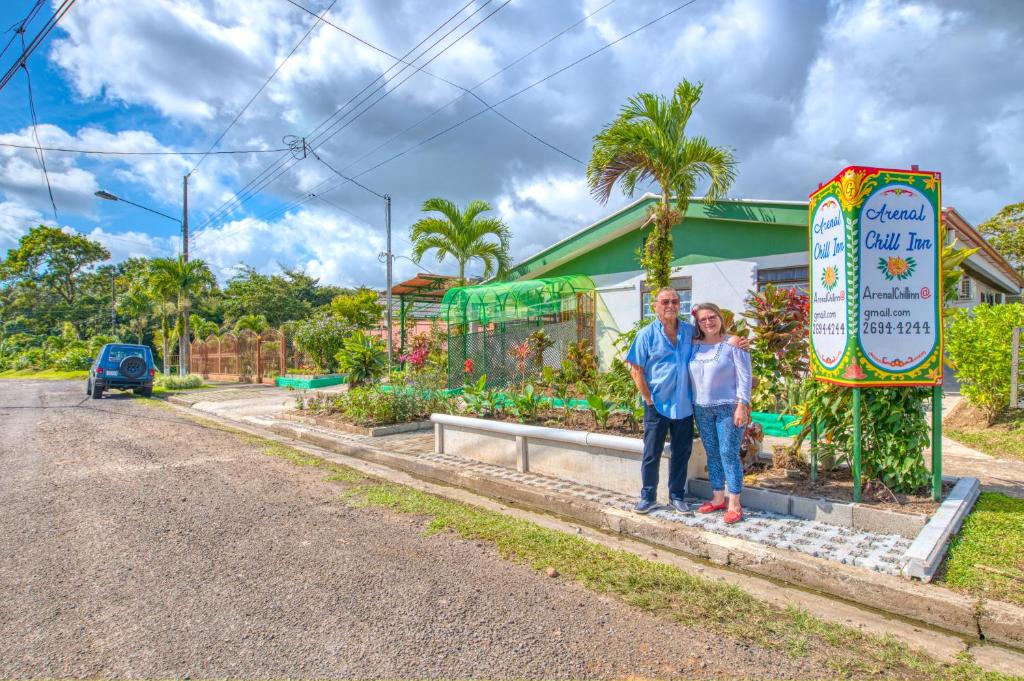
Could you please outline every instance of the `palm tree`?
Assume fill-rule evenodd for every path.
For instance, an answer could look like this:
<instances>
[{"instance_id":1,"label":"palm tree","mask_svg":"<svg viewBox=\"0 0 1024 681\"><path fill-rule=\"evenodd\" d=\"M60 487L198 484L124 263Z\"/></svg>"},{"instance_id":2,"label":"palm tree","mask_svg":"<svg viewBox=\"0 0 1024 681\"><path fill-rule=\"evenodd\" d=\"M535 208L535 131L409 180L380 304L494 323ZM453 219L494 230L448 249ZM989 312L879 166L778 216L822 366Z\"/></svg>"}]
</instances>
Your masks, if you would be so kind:
<instances>
[{"instance_id":1,"label":"palm tree","mask_svg":"<svg viewBox=\"0 0 1024 681\"><path fill-rule=\"evenodd\" d=\"M131 332L135 334L138 344L143 344L143 335L148 326L153 310L154 303L145 290L136 286L132 286L127 293L120 298L117 306L120 314L128 319L127 323Z\"/></svg>"},{"instance_id":2,"label":"palm tree","mask_svg":"<svg viewBox=\"0 0 1024 681\"><path fill-rule=\"evenodd\" d=\"M270 327L265 315L248 314L240 317L235 323L234 330L237 333L243 331L250 331L260 338L263 332Z\"/></svg>"},{"instance_id":3,"label":"palm tree","mask_svg":"<svg viewBox=\"0 0 1024 681\"><path fill-rule=\"evenodd\" d=\"M661 200L644 224L655 223L640 255L641 264L647 273L647 283L653 290L669 285L673 250L671 232L673 224L683 222L691 195L696 193L698 183L705 178L711 182L704 199L712 203L725 197L736 177L736 162L730 149L712 146L704 136L686 137L685 128L702 93L702 84L684 81L676 86L671 99L651 93L640 93L626 102L616 119L595 136L591 159L587 168L587 180L593 196L606 204L616 181L627 196L632 196L638 183L655 182L661 187ZM669 202L675 195L675 209Z\"/></svg>"},{"instance_id":4,"label":"palm tree","mask_svg":"<svg viewBox=\"0 0 1024 681\"><path fill-rule=\"evenodd\" d=\"M180 330L178 338L179 344L179 375L185 376L188 372L188 353L190 333L189 328L189 314L193 300L212 292L216 285L216 279L204 261L200 260L185 261L180 257L176 259L166 258L154 259L151 264L152 270L151 278L155 289L169 293L173 292L176 299L176 311Z\"/></svg>"},{"instance_id":5,"label":"palm tree","mask_svg":"<svg viewBox=\"0 0 1024 681\"><path fill-rule=\"evenodd\" d=\"M198 340L205 340L210 337L219 333L219 327L214 321L195 316L190 319L190 325L193 336Z\"/></svg>"},{"instance_id":6,"label":"palm tree","mask_svg":"<svg viewBox=\"0 0 1024 681\"><path fill-rule=\"evenodd\" d=\"M426 213L433 212L440 213L442 217L423 217L411 226L410 233L413 260L418 263L427 251L434 249L437 261L441 262L450 254L459 264L458 278L460 284L464 283L466 264L475 257L484 264L483 278L504 274L510 267L509 249L511 237L510 229L497 217L482 217L482 213L492 210L489 204L482 200L471 201L463 212L452 202L435 196L424 202L421 210ZM497 241L487 240L488 235L496 237Z\"/></svg>"}]
</instances>

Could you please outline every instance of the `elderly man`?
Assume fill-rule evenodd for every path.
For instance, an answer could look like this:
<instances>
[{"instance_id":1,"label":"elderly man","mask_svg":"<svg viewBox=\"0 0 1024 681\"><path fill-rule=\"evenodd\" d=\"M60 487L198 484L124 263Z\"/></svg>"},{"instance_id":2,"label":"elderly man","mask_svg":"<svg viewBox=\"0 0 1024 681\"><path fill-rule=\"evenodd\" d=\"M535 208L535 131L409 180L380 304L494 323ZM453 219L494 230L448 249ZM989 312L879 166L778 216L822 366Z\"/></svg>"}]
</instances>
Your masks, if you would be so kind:
<instances>
[{"instance_id":1,"label":"elderly man","mask_svg":"<svg viewBox=\"0 0 1024 681\"><path fill-rule=\"evenodd\" d=\"M684 500L687 468L693 441L693 412L688 367L695 327L679 319L680 299L674 288L666 287L656 292L654 299L655 320L639 331L626 356L632 376L644 402L643 436L644 450L641 466L642 490L635 511L644 515L656 506L661 457L667 435L671 435L668 489L672 508L682 513L689 513L689 508ZM745 348L746 344L730 337L729 343Z\"/></svg>"}]
</instances>

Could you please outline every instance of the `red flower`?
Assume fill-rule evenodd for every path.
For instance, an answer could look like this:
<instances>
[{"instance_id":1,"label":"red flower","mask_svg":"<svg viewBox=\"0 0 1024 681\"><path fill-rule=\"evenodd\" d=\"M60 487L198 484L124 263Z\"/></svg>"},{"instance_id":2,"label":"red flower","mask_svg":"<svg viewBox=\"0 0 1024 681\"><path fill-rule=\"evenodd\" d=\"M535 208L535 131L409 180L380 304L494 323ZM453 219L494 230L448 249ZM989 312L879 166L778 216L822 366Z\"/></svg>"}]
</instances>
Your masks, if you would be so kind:
<instances>
[{"instance_id":1,"label":"red flower","mask_svg":"<svg viewBox=\"0 0 1024 681\"><path fill-rule=\"evenodd\" d=\"M472 359L466 359L465 362L464 369L465 373L469 374L473 372L473 363Z\"/></svg>"}]
</instances>

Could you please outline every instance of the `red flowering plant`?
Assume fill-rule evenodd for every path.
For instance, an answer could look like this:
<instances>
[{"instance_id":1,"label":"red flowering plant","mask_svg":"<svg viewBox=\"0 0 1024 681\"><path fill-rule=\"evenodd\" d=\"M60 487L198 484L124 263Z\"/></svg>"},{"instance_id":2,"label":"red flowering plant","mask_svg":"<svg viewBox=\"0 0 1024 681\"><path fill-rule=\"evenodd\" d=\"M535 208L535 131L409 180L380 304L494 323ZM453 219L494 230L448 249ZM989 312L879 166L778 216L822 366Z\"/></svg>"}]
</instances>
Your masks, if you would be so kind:
<instances>
[{"instance_id":1,"label":"red flowering plant","mask_svg":"<svg viewBox=\"0 0 1024 681\"><path fill-rule=\"evenodd\" d=\"M748 321L753 334L751 347L753 375L756 379L752 399L754 411L771 412L791 411L793 406L786 403L786 397L792 392L790 388L806 376L808 369L809 337L809 297L797 289L778 289L769 283L763 291L750 293L747 309L742 316Z\"/></svg>"}]
</instances>

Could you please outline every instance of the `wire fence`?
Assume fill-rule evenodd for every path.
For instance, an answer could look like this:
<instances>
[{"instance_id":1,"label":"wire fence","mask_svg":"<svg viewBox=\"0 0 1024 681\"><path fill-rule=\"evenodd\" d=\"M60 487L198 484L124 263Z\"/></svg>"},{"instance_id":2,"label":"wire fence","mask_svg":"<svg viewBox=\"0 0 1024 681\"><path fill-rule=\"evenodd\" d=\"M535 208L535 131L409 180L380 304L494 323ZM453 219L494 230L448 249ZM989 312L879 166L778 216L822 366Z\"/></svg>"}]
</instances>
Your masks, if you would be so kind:
<instances>
[{"instance_id":1,"label":"wire fence","mask_svg":"<svg viewBox=\"0 0 1024 681\"><path fill-rule=\"evenodd\" d=\"M189 358L189 373L199 374L208 379L245 382L268 382L286 373L289 367L301 367L306 365L306 356L278 329L270 329L258 334L248 331L211 336L205 340L196 340L191 344Z\"/></svg>"}]
</instances>

